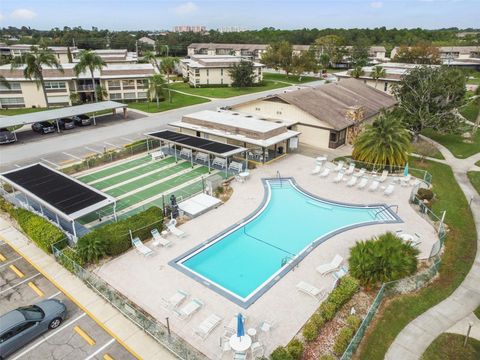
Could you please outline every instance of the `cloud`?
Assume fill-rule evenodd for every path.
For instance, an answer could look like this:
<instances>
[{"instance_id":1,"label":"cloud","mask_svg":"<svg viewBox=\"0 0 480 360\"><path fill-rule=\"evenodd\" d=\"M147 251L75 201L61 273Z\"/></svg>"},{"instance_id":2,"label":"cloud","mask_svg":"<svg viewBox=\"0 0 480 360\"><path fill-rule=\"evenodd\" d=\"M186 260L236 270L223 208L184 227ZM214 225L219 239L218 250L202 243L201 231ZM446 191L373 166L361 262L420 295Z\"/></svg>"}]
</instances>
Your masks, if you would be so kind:
<instances>
[{"instance_id":1,"label":"cloud","mask_svg":"<svg viewBox=\"0 0 480 360\"><path fill-rule=\"evenodd\" d=\"M182 4L181 4L174 8L174 10L177 14L178 15L189 15L198 11L198 6L194 3L190 1Z\"/></svg>"},{"instance_id":2,"label":"cloud","mask_svg":"<svg viewBox=\"0 0 480 360\"><path fill-rule=\"evenodd\" d=\"M11 13L11 17L15 19L32 19L36 17L37 15L34 11L27 9L16 9Z\"/></svg>"},{"instance_id":3,"label":"cloud","mask_svg":"<svg viewBox=\"0 0 480 360\"><path fill-rule=\"evenodd\" d=\"M375 1L370 3L370 7L377 9L383 7L383 2L379 1Z\"/></svg>"}]
</instances>

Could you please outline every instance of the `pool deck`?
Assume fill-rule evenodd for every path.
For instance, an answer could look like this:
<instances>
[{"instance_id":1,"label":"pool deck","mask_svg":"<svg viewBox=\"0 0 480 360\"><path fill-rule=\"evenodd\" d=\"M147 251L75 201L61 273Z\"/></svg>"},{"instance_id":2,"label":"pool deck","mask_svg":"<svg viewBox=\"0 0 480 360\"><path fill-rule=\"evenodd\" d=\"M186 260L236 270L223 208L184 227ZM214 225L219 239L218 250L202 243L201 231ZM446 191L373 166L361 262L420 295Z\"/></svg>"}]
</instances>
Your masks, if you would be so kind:
<instances>
[{"instance_id":1,"label":"pool deck","mask_svg":"<svg viewBox=\"0 0 480 360\"><path fill-rule=\"evenodd\" d=\"M332 275L322 276L314 270L317 266L331 261L336 253L348 259L349 248L359 241L384 233L401 229L410 234L417 233L422 237L420 258L427 258L437 237L433 227L412 208L408 201L412 188L396 185L394 193L388 197L383 195L383 188L373 192L346 187L346 181L339 184L333 182L335 172L325 178L310 174L316 163L313 158L294 153L272 164L252 170L250 179L244 183L233 182L234 193L227 203L179 227L189 235L181 240L169 235L174 244L168 248L154 248L150 241L147 245L156 251L153 256L145 258L132 250L98 268L95 272L109 283L162 322L169 316L171 329L196 347L210 358L220 358L219 340L223 333L224 327L238 311L247 317L246 328L257 327L263 320L275 324L270 334L259 334L258 339L266 347L266 355L279 345L285 345L299 330L321 303L295 289L300 280L308 282L319 288L331 289L335 281ZM362 204L383 203L399 205L398 215L405 223L397 224L381 224L351 229L334 236L318 246L292 271L287 274L248 309L244 309L170 266L168 262L247 216L257 208L263 199L263 186L260 178L275 177L278 170L285 177L293 177L302 188L320 197L341 202ZM162 298L170 298L179 289L191 294L183 304L194 298L202 300L206 305L188 320L180 320L173 311L164 308ZM222 322L204 341L194 333L198 325L212 313L224 318ZM223 355L224 360L232 357L232 352ZM279 224L279 226L295 226L295 224ZM388 179L382 186L390 182ZM330 162L327 166L333 168Z\"/></svg>"}]
</instances>

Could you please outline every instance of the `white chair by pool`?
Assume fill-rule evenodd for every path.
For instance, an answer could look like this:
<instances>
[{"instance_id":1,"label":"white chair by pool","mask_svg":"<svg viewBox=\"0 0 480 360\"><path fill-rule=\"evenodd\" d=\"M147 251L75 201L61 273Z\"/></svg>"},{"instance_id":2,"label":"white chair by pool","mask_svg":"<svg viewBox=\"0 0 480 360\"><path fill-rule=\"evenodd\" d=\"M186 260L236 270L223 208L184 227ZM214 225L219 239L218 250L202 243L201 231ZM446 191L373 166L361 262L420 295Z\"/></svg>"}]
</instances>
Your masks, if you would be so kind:
<instances>
[{"instance_id":1,"label":"white chair by pool","mask_svg":"<svg viewBox=\"0 0 480 360\"><path fill-rule=\"evenodd\" d=\"M392 184L391 184L389 185L388 185L384 192L384 195L389 196L394 192L395 188L396 187Z\"/></svg>"},{"instance_id":2,"label":"white chair by pool","mask_svg":"<svg viewBox=\"0 0 480 360\"><path fill-rule=\"evenodd\" d=\"M342 256L341 256L337 254L335 256L330 263L324 264L317 267L316 270L318 272L322 275L325 275L329 273L338 269L344 260Z\"/></svg>"},{"instance_id":3,"label":"white chair by pool","mask_svg":"<svg viewBox=\"0 0 480 360\"><path fill-rule=\"evenodd\" d=\"M333 275L336 280L337 281L343 277L348 274L348 266L341 266L340 269L334 272Z\"/></svg>"},{"instance_id":4,"label":"white chair by pool","mask_svg":"<svg viewBox=\"0 0 480 360\"><path fill-rule=\"evenodd\" d=\"M238 316L236 313L231 319L228 324L224 326L224 335L225 337L229 337L234 334L236 333L237 329ZM243 320L244 326L247 318L244 316L242 318Z\"/></svg>"},{"instance_id":5,"label":"white chair by pool","mask_svg":"<svg viewBox=\"0 0 480 360\"><path fill-rule=\"evenodd\" d=\"M174 235L181 238L186 236L185 232L184 232L176 227L177 222L176 219L171 219L166 225L168 230Z\"/></svg>"},{"instance_id":6,"label":"white chair by pool","mask_svg":"<svg viewBox=\"0 0 480 360\"><path fill-rule=\"evenodd\" d=\"M154 246L160 246L167 247L171 245L171 241L166 239L162 237L157 228L151 230L151 234L154 240L153 243Z\"/></svg>"},{"instance_id":7,"label":"white chair by pool","mask_svg":"<svg viewBox=\"0 0 480 360\"><path fill-rule=\"evenodd\" d=\"M199 324L195 331L195 333L199 336L204 340L208 337L213 330L221 323L222 319L222 318L215 314L212 314L209 316Z\"/></svg>"},{"instance_id":8,"label":"white chair by pool","mask_svg":"<svg viewBox=\"0 0 480 360\"><path fill-rule=\"evenodd\" d=\"M261 358L264 356L265 351L265 347L260 342L256 341L257 342L253 342L250 348L251 354L252 359L256 359Z\"/></svg>"},{"instance_id":9,"label":"white chair by pool","mask_svg":"<svg viewBox=\"0 0 480 360\"><path fill-rule=\"evenodd\" d=\"M402 178L401 181L401 185L402 187L406 187L410 185L411 176L409 173L408 175Z\"/></svg>"},{"instance_id":10,"label":"white chair by pool","mask_svg":"<svg viewBox=\"0 0 480 360\"><path fill-rule=\"evenodd\" d=\"M260 323L259 328L262 332L267 333L271 331L274 326L275 325L271 322L267 321L264 321Z\"/></svg>"},{"instance_id":11,"label":"white chair by pool","mask_svg":"<svg viewBox=\"0 0 480 360\"><path fill-rule=\"evenodd\" d=\"M378 180L379 182L383 182L387 179L388 175L388 171L386 170L384 170L381 175L381 176Z\"/></svg>"},{"instance_id":12,"label":"white chair by pool","mask_svg":"<svg viewBox=\"0 0 480 360\"><path fill-rule=\"evenodd\" d=\"M358 178L356 176L352 176L348 182L347 181L347 186L350 187L356 186L355 185L356 183Z\"/></svg>"},{"instance_id":13,"label":"white chair by pool","mask_svg":"<svg viewBox=\"0 0 480 360\"><path fill-rule=\"evenodd\" d=\"M368 182L368 179L364 177L364 178L361 179L359 185L358 183L358 188L360 189L364 189L366 186Z\"/></svg>"},{"instance_id":14,"label":"white chair by pool","mask_svg":"<svg viewBox=\"0 0 480 360\"><path fill-rule=\"evenodd\" d=\"M330 174L330 170L329 168L325 168L321 174L318 176L322 177L326 177Z\"/></svg>"},{"instance_id":15,"label":"white chair by pool","mask_svg":"<svg viewBox=\"0 0 480 360\"><path fill-rule=\"evenodd\" d=\"M336 177L335 177L333 181L336 183L337 183L341 182L344 176L344 173L343 172L339 172Z\"/></svg>"},{"instance_id":16,"label":"white chair by pool","mask_svg":"<svg viewBox=\"0 0 480 360\"><path fill-rule=\"evenodd\" d=\"M322 168L322 165L318 165L318 163L312 171L311 174L314 175L319 174Z\"/></svg>"},{"instance_id":17,"label":"white chair by pool","mask_svg":"<svg viewBox=\"0 0 480 360\"><path fill-rule=\"evenodd\" d=\"M345 172L346 175L350 175L353 174L356 164L355 163L351 163L349 166L349 167Z\"/></svg>"},{"instance_id":18,"label":"white chair by pool","mask_svg":"<svg viewBox=\"0 0 480 360\"><path fill-rule=\"evenodd\" d=\"M363 168L357 173L353 174L354 176L359 177L363 177L365 175L366 171L366 170L367 169Z\"/></svg>"},{"instance_id":19,"label":"white chair by pool","mask_svg":"<svg viewBox=\"0 0 480 360\"><path fill-rule=\"evenodd\" d=\"M344 161L342 160L338 162L337 166L334 170L335 172L339 172L341 169L342 171L342 169L344 165Z\"/></svg>"},{"instance_id":20,"label":"white chair by pool","mask_svg":"<svg viewBox=\"0 0 480 360\"><path fill-rule=\"evenodd\" d=\"M177 310L175 310L176 314L182 319L186 320L190 318L204 306L204 303L200 300L196 298L194 298L189 302L181 308Z\"/></svg>"},{"instance_id":21,"label":"white chair by pool","mask_svg":"<svg viewBox=\"0 0 480 360\"><path fill-rule=\"evenodd\" d=\"M168 299L162 298L162 302L163 302L165 307L170 309L174 309L178 307L188 296L189 295L188 293L181 290L177 290L177 292Z\"/></svg>"},{"instance_id":22,"label":"white chair by pool","mask_svg":"<svg viewBox=\"0 0 480 360\"><path fill-rule=\"evenodd\" d=\"M303 281L300 281L297 285L297 290L303 293L311 296L317 300L318 302L325 294L325 289L320 289L311 284L308 283Z\"/></svg>"},{"instance_id":23,"label":"white chair by pool","mask_svg":"<svg viewBox=\"0 0 480 360\"><path fill-rule=\"evenodd\" d=\"M374 180L369 187L368 190L372 192L376 191L378 188L380 183L379 182L379 181Z\"/></svg>"},{"instance_id":24,"label":"white chair by pool","mask_svg":"<svg viewBox=\"0 0 480 360\"><path fill-rule=\"evenodd\" d=\"M153 254L154 253L152 249L143 244L140 238L136 237L131 240L132 244L139 253L145 256L148 256Z\"/></svg>"}]
</instances>

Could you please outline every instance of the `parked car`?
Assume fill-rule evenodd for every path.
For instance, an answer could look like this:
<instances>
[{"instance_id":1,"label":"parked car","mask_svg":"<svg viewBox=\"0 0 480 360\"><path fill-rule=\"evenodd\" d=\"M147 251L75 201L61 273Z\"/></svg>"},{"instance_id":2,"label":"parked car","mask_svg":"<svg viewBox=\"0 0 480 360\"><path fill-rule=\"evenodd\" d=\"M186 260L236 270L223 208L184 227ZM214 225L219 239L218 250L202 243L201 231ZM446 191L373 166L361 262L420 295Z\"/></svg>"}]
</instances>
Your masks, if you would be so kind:
<instances>
[{"instance_id":1,"label":"parked car","mask_svg":"<svg viewBox=\"0 0 480 360\"><path fill-rule=\"evenodd\" d=\"M75 123L73 119L69 118L62 118L58 120L58 124L61 130L66 130L75 128Z\"/></svg>"},{"instance_id":2,"label":"parked car","mask_svg":"<svg viewBox=\"0 0 480 360\"><path fill-rule=\"evenodd\" d=\"M91 124L91 120L89 116L85 114L80 114L82 115L77 115L72 117L75 123L75 125L82 126L92 125Z\"/></svg>"},{"instance_id":3,"label":"parked car","mask_svg":"<svg viewBox=\"0 0 480 360\"><path fill-rule=\"evenodd\" d=\"M5 128L1 128L0 131L0 144L5 144L12 143L16 141L16 137L12 132Z\"/></svg>"},{"instance_id":4,"label":"parked car","mask_svg":"<svg viewBox=\"0 0 480 360\"><path fill-rule=\"evenodd\" d=\"M38 132L42 134L52 133L56 131L56 126L51 123L47 121L42 121L44 122L39 122L32 124L32 130L36 132Z\"/></svg>"},{"instance_id":5,"label":"parked car","mask_svg":"<svg viewBox=\"0 0 480 360\"><path fill-rule=\"evenodd\" d=\"M55 299L48 299L39 302L34 305L20 307L1 316L0 317L0 359L2 360L14 352L18 350L39 336L51 329L58 328L65 319L67 314L66 306L62 301Z\"/></svg>"}]
</instances>

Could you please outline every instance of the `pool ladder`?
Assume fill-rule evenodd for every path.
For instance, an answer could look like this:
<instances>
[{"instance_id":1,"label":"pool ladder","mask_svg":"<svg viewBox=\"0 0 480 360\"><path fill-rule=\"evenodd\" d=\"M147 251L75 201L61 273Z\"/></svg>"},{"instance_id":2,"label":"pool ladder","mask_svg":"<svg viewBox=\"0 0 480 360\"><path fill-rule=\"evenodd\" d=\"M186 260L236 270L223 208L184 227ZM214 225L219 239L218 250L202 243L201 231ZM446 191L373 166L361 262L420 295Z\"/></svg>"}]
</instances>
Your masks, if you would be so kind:
<instances>
[{"instance_id":1,"label":"pool ladder","mask_svg":"<svg viewBox=\"0 0 480 360\"><path fill-rule=\"evenodd\" d=\"M390 205L380 210L374 214L374 218L378 218L376 217L383 212L384 212L393 207L397 208L396 209L395 211L398 215L398 212L399 206L394 204L395 205Z\"/></svg>"},{"instance_id":2,"label":"pool ladder","mask_svg":"<svg viewBox=\"0 0 480 360\"><path fill-rule=\"evenodd\" d=\"M276 176L280 183L280 187L282 187L282 178L280 173L277 169Z\"/></svg>"}]
</instances>

